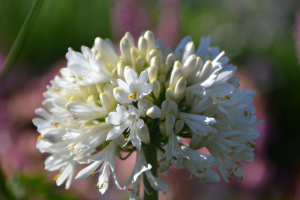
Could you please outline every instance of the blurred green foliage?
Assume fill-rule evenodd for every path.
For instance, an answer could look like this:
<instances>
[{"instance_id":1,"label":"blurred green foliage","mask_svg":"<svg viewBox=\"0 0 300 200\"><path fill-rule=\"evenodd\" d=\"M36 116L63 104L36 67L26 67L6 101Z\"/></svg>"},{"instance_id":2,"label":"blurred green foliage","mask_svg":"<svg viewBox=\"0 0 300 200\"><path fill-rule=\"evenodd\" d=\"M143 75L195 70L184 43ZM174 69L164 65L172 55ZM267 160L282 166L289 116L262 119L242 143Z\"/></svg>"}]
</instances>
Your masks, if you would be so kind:
<instances>
[{"instance_id":1,"label":"blurred green foliage","mask_svg":"<svg viewBox=\"0 0 300 200\"><path fill-rule=\"evenodd\" d=\"M43 4L35 20L24 45L18 61L34 67L34 69L42 71L46 69L48 65L60 59L67 51L67 47L74 47L75 50L80 50L81 45L91 46L97 36L106 38L111 36L109 25L109 14L111 4L109 0L90 0L86 1L78 0L66 0L60 1L48 0L44 0ZM0 0L0 36L1 48L4 49L7 53L17 35L18 32L34 0L11 0L13 1Z\"/></svg>"},{"instance_id":2,"label":"blurred green foliage","mask_svg":"<svg viewBox=\"0 0 300 200\"><path fill-rule=\"evenodd\" d=\"M48 178L43 174L36 174L32 175L26 174L14 174L7 179L6 184L11 191L10 199L26 200L28 199L51 200L78 200L80 199L77 195L72 192L65 190L64 186L58 187L56 186L55 182L49 182Z\"/></svg>"}]
</instances>

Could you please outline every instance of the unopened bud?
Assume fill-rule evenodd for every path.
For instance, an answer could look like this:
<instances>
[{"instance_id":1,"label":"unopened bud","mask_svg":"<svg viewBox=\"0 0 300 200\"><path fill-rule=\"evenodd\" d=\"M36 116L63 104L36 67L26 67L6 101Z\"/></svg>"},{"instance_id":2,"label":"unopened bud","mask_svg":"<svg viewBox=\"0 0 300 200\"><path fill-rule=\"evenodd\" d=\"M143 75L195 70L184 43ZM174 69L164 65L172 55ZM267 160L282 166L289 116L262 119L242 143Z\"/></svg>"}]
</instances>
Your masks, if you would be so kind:
<instances>
[{"instance_id":1,"label":"unopened bud","mask_svg":"<svg viewBox=\"0 0 300 200\"><path fill-rule=\"evenodd\" d=\"M179 112L177 103L175 101L171 101L171 111L169 112L173 113L173 114L177 119L178 115Z\"/></svg>"},{"instance_id":2,"label":"unopened bud","mask_svg":"<svg viewBox=\"0 0 300 200\"><path fill-rule=\"evenodd\" d=\"M152 107L147 110L147 115L153 119L158 118L161 116L161 112L160 108L155 105L152 106Z\"/></svg>"},{"instance_id":3,"label":"unopened bud","mask_svg":"<svg viewBox=\"0 0 300 200\"><path fill-rule=\"evenodd\" d=\"M168 55L166 59L166 63L169 68L171 68L173 65L175 61L175 57L173 53L172 53L168 54Z\"/></svg>"},{"instance_id":4,"label":"unopened bud","mask_svg":"<svg viewBox=\"0 0 300 200\"><path fill-rule=\"evenodd\" d=\"M143 58L146 59L148 45L148 41L142 36L141 36L138 41L138 48Z\"/></svg>"},{"instance_id":5,"label":"unopened bud","mask_svg":"<svg viewBox=\"0 0 300 200\"><path fill-rule=\"evenodd\" d=\"M186 44L182 60L183 63L187 60L190 55L194 54L195 50L195 47L194 42L190 41L192 42L190 42Z\"/></svg>"},{"instance_id":6,"label":"unopened bud","mask_svg":"<svg viewBox=\"0 0 300 200\"><path fill-rule=\"evenodd\" d=\"M162 103L161 110L161 115L160 119L164 119L165 118L168 113L169 115L169 113L171 109L171 102L170 100L166 100Z\"/></svg>"},{"instance_id":7,"label":"unopened bud","mask_svg":"<svg viewBox=\"0 0 300 200\"><path fill-rule=\"evenodd\" d=\"M154 66L150 66L148 69L148 74L150 82L157 80L157 74L158 72L156 67Z\"/></svg>"},{"instance_id":8,"label":"unopened bud","mask_svg":"<svg viewBox=\"0 0 300 200\"><path fill-rule=\"evenodd\" d=\"M130 47L134 46L134 41L133 37L130 32L126 32L124 36L124 38L125 38L129 41Z\"/></svg>"},{"instance_id":9,"label":"unopened bud","mask_svg":"<svg viewBox=\"0 0 300 200\"><path fill-rule=\"evenodd\" d=\"M149 130L146 124L141 128L141 131L139 135L140 138L142 142L144 142L146 144L150 144L150 139Z\"/></svg>"},{"instance_id":10,"label":"unopened bud","mask_svg":"<svg viewBox=\"0 0 300 200\"><path fill-rule=\"evenodd\" d=\"M144 35L144 36L147 40L148 44L147 52L148 56L147 54L148 57L150 52L153 48L154 50L155 42L155 38L154 34L150 31L146 31ZM147 59L148 63L150 61L149 56Z\"/></svg>"},{"instance_id":11,"label":"unopened bud","mask_svg":"<svg viewBox=\"0 0 300 200\"><path fill-rule=\"evenodd\" d=\"M184 126L184 122L181 118L180 120L177 120L175 124L175 133L178 134L181 132Z\"/></svg>"},{"instance_id":12,"label":"unopened bud","mask_svg":"<svg viewBox=\"0 0 300 200\"><path fill-rule=\"evenodd\" d=\"M136 61L135 63L136 60L139 56L139 52L137 48L133 46L130 51L131 53L131 58L133 66L133 67L137 72L136 65Z\"/></svg>"},{"instance_id":13,"label":"unopened bud","mask_svg":"<svg viewBox=\"0 0 300 200\"><path fill-rule=\"evenodd\" d=\"M152 91L154 95L155 99L159 99L160 93L160 83L156 80L152 82L153 86Z\"/></svg>"},{"instance_id":14,"label":"unopened bud","mask_svg":"<svg viewBox=\"0 0 300 200\"><path fill-rule=\"evenodd\" d=\"M142 72L144 70L145 60L141 57L143 56L139 56L136 60L135 63L136 61L136 68L137 72Z\"/></svg>"},{"instance_id":15,"label":"unopened bud","mask_svg":"<svg viewBox=\"0 0 300 200\"><path fill-rule=\"evenodd\" d=\"M179 102L182 98L183 100L184 94L184 93L186 86L187 83L185 78L183 77L181 77L177 82L177 83L175 87L174 94L174 98L176 102Z\"/></svg>"},{"instance_id":16,"label":"unopened bud","mask_svg":"<svg viewBox=\"0 0 300 200\"><path fill-rule=\"evenodd\" d=\"M159 62L159 58L158 60L159 56L159 52L155 49L152 49L149 54L149 58L151 62L152 58L157 57L158 62Z\"/></svg>"},{"instance_id":17,"label":"unopened bud","mask_svg":"<svg viewBox=\"0 0 300 200\"><path fill-rule=\"evenodd\" d=\"M166 99L171 99L169 100L173 99L174 95L173 89L170 87L169 87L166 92L165 95Z\"/></svg>"},{"instance_id":18,"label":"unopened bud","mask_svg":"<svg viewBox=\"0 0 300 200\"><path fill-rule=\"evenodd\" d=\"M138 101L138 108L141 114L141 117L145 118L147 115L146 113L149 107L148 101L146 99L142 99Z\"/></svg>"},{"instance_id":19,"label":"unopened bud","mask_svg":"<svg viewBox=\"0 0 300 200\"><path fill-rule=\"evenodd\" d=\"M162 64L159 69L160 73L160 74L165 75L169 74L168 73L169 68L166 64Z\"/></svg>"},{"instance_id":20,"label":"unopened bud","mask_svg":"<svg viewBox=\"0 0 300 200\"><path fill-rule=\"evenodd\" d=\"M150 66L154 66L158 71L159 67L159 60L157 56L153 57L152 57L150 61Z\"/></svg>"},{"instance_id":21,"label":"unopened bud","mask_svg":"<svg viewBox=\"0 0 300 200\"><path fill-rule=\"evenodd\" d=\"M191 57L190 55L184 63L182 71L184 78L186 78L193 72L196 67L197 61L197 57L195 55L191 55Z\"/></svg>"},{"instance_id":22,"label":"unopened bud","mask_svg":"<svg viewBox=\"0 0 300 200\"><path fill-rule=\"evenodd\" d=\"M100 96L100 100L103 107L107 112L110 112L111 111L111 107L109 95L106 93L101 93Z\"/></svg>"},{"instance_id":23,"label":"unopened bud","mask_svg":"<svg viewBox=\"0 0 300 200\"><path fill-rule=\"evenodd\" d=\"M95 97L93 96L95 95L90 95L87 100L88 105L89 104L96 105L97 103L97 101Z\"/></svg>"},{"instance_id":24,"label":"unopened bud","mask_svg":"<svg viewBox=\"0 0 300 200\"><path fill-rule=\"evenodd\" d=\"M169 86L174 89L176 84L180 77L181 79L182 75L182 70L178 67L174 67L171 74L170 79L170 81Z\"/></svg>"},{"instance_id":25,"label":"unopened bud","mask_svg":"<svg viewBox=\"0 0 300 200\"><path fill-rule=\"evenodd\" d=\"M161 122L159 125L159 127L161 134L165 136L166 134L166 129L165 122Z\"/></svg>"},{"instance_id":26,"label":"unopened bud","mask_svg":"<svg viewBox=\"0 0 300 200\"><path fill-rule=\"evenodd\" d=\"M131 53L130 51L131 47L129 42L127 38L123 37L120 42L120 50L125 63L128 65L131 65L132 64L131 59Z\"/></svg>"},{"instance_id":27,"label":"unopened bud","mask_svg":"<svg viewBox=\"0 0 300 200\"><path fill-rule=\"evenodd\" d=\"M124 80L124 70L125 66L124 63L120 62L119 62L117 66L117 74L120 79Z\"/></svg>"},{"instance_id":28,"label":"unopened bud","mask_svg":"<svg viewBox=\"0 0 300 200\"><path fill-rule=\"evenodd\" d=\"M175 119L174 115L170 114L169 113L166 117L165 124L166 128L166 132L167 136L170 136L173 131L173 130L175 123Z\"/></svg>"},{"instance_id":29,"label":"unopened bud","mask_svg":"<svg viewBox=\"0 0 300 200\"><path fill-rule=\"evenodd\" d=\"M189 106L191 106L192 102L194 98L194 93L190 91L188 91L185 96L186 105Z\"/></svg>"}]
</instances>

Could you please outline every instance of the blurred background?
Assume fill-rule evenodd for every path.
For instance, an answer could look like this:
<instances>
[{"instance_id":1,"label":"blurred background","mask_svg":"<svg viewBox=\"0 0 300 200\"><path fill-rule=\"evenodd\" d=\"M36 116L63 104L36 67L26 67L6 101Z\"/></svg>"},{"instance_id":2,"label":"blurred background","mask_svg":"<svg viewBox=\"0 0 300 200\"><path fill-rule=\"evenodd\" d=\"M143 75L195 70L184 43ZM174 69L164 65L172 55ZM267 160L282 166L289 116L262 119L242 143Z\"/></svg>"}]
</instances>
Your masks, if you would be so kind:
<instances>
[{"instance_id":1,"label":"blurred background","mask_svg":"<svg viewBox=\"0 0 300 200\"><path fill-rule=\"evenodd\" d=\"M242 78L241 87L257 91L254 103L257 109L257 118L265 122L257 128L261 131L261 136L257 141L256 161L242 165L245 176L244 181L234 180L228 184L223 181L215 185L205 185L195 180L185 181L190 175L188 171L171 167L168 174L158 176L169 184L169 193L165 195L159 194L161 199L175 200L186 199L196 200L201 199L242 199L246 200L259 199L300 199L300 70L299 66L300 52L300 20L299 1L295 0L223 0L152 0L91 0L87 1L77 0L45 0L42 5L34 21L16 62L1 84L0 91L0 199L35 199L39 200L58 199L68 200L87 199L128 199L129 191L119 191L110 180L110 187L103 196L94 187L97 177L73 181L70 190L66 191L63 186L57 187L52 179L56 173L44 171L44 160L48 155L40 153L35 147L38 134L31 121L35 117L34 110L42 106L43 96L46 86L66 63L65 54L69 46L80 52L81 45L92 47L95 37L110 38L118 48L120 40L127 30L137 39L142 31L150 30L165 43L165 47L175 48L182 37L190 34L197 46L202 36L212 35L212 46L219 46L238 68L236 75ZM0 0L0 66L2 65L34 0ZM124 186L127 176L133 167L135 155L124 162L119 162L116 158L117 173Z\"/></svg>"}]
</instances>

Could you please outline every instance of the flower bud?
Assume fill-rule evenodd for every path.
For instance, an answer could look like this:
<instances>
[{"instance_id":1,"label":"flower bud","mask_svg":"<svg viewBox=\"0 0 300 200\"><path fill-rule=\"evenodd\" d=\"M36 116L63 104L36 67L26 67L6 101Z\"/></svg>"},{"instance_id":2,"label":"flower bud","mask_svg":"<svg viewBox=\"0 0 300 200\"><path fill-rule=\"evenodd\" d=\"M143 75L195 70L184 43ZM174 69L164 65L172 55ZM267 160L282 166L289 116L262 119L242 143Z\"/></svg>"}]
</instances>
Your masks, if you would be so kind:
<instances>
[{"instance_id":1,"label":"flower bud","mask_svg":"<svg viewBox=\"0 0 300 200\"><path fill-rule=\"evenodd\" d=\"M168 54L168 55L166 59L166 63L169 68L171 68L173 65L175 61L175 57L173 53L172 53Z\"/></svg>"},{"instance_id":2,"label":"flower bud","mask_svg":"<svg viewBox=\"0 0 300 200\"><path fill-rule=\"evenodd\" d=\"M131 65L132 64L131 59L131 53L130 51L131 47L129 42L127 38L123 37L120 42L120 50L125 63L128 65Z\"/></svg>"},{"instance_id":3,"label":"flower bud","mask_svg":"<svg viewBox=\"0 0 300 200\"><path fill-rule=\"evenodd\" d=\"M194 82L194 83L198 83L203 81L207 79L211 74L213 72L213 68L212 64L210 60L208 60L203 67L199 76L197 77L196 78Z\"/></svg>"},{"instance_id":4,"label":"flower bud","mask_svg":"<svg viewBox=\"0 0 300 200\"><path fill-rule=\"evenodd\" d=\"M137 72L136 63L137 62L135 62L138 57L139 57L139 53L137 48L133 46L130 51L131 53L131 58L133 66L133 67Z\"/></svg>"},{"instance_id":5,"label":"flower bud","mask_svg":"<svg viewBox=\"0 0 300 200\"><path fill-rule=\"evenodd\" d=\"M173 88L174 89L176 84L180 77L181 79L182 75L182 70L178 67L174 67L171 74L170 79L169 87Z\"/></svg>"},{"instance_id":6,"label":"flower bud","mask_svg":"<svg viewBox=\"0 0 300 200\"><path fill-rule=\"evenodd\" d=\"M144 98L144 99L139 100L137 106L138 104L138 108L141 114L141 117L145 118L147 115L146 113L149 107L148 101Z\"/></svg>"},{"instance_id":7,"label":"flower bud","mask_svg":"<svg viewBox=\"0 0 300 200\"><path fill-rule=\"evenodd\" d=\"M184 126L184 122L181 118L179 121L178 119L176 123L175 124L175 133L178 134L181 132Z\"/></svg>"},{"instance_id":8,"label":"flower bud","mask_svg":"<svg viewBox=\"0 0 300 200\"><path fill-rule=\"evenodd\" d=\"M96 48L94 47L92 47L91 50L94 57L96 57L96 56L98 52Z\"/></svg>"},{"instance_id":9,"label":"flower bud","mask_svg":"<svg viewBox=\"0 0 300 200\"><path fill-rule=\"evenodd\" d=\"M146 58L148 45L148 41L142 36L141 36L138 41L138 48L140 52L140 53L145 60Z\"/></svg>"},{"instance_id":10,"label":"flower bud","mask_svg":"<svg viewBox=\"0 0 300 200\"><path fill-rule=\"evenodd\" d=\"M87 103L93 105L97 105L97 101L95 97L93 96L95 95L90 95L87 100Z\"/></svg>"},{"instance_id":11,"label":"flower bud","mask_svg":"<svg viewBox=\"0 0 300 200\"><path fill-rule=\"evenodd\" d=\"M154 49L155 43L155 38L154 34L150 31L146 31L144 35L145 39L147 39L148 44L147 53L147 60L148 62L152 59L149 59L149 54L152 49Z\"/></svg>"},{"instance_id":12,"label":"flower bud","mask_svg":"<svg viewBox=\"0 0 300 200\"><path fill-rule=\"evenodd\" d=\"M149 130L146 124L141 128L141 131L139 135L140 138L142 142L144 142L146 144L150 144L150 139Z\"/></svg>"},{"instance_id":13,"label":"flower bud","mask_svg":"<svg viewBox=\"0 0 300 200\"><path fill-rule=\"evenodd\" d=\"M117 74L120 79L125 80L124 75L124 70L125 66L122 62L118 62L117 69Z\"/></svg>"},{"instance_id":14,"label":"flower bud","mask_svg":"<svg viewBox=\"0 0 300 200\"><path fill-rule=\"evenodd\" d=\"M133 37L130 32L126 32L124 36L124 38L125 38L129 41L130 47L134 46L134 41Z\"/></svg>"},{"instance_id":15,"label":"flower bud","mask_svg":"<svg viewBox=\"0 0 300 200\"><path fill-rule=\"evenodd\" d=\"M181 62L179 61L175 61L173 68L177 67L181 69L183 68Z\"/></svg>"},{"instance_id":16,"label":"flower bud","mask_svg":"<svg viewBox=\"0 0 300 200\"><path fill-rule=\"evenodd\" d=\"M152 107L147 110L147 115L153 119L158 118L161 116L161 112L160 108L155 105L152 106Z\"/></svg>"},{"instance_id":17,"label":"flower bud","mask_svg":"<svg viewBox=\"0 0 300 200\"><path fill-rule=\"evenodd\" d=\"M155 49L152 49L149 54L149 59L151 62L152 58L157 57L157 61L159 62L159 58L158 60L159 56L159 52Z\"/></svg>"},{"instance_id":18,"label":"flower bud","mask_svg":"<svg viewBox=\"0 0 300 200\"><path fill-rule=\"evenodd\" d=\"M160 84L157 80L152 82L153 86L152 90L155 98L158 99L160 95Z\"/></svg>"},{"instance_id":19,"label":"flower bud","mask_svg":"<svg viewBox=\"0 0 300 200\"><path fill-rule=\"evenodd\" d=\"M197 72L201 72L201 69L203 65L203 60L199 57L197 57L196 62L196 67L194 67L194 68L187 79L187 83L189 84L193 82L194 82L195 77L197 73Z\"/></svg>"},{"instance_id":20,"label":"flower bud","mask_svg":"<svg viewBox=\"0 0 300 200\"><path fill-rule=\"evenodd\" d=\"M186 86L187 83L185 78L183 77L181 77L177 82L176 87L175 85L174 95L174 99L177 103L178 102L184 97L184 93Z\"/></svg>"},{"instance_id":21,"label":"flower bud","mask_svg":"<svg viewBox=\"0 0 300 200\"><path fill-rule=\"evenodd\" d=\"M190 91L188 91L185 96L186 104L187 106L191 106L192 103L194 98L194 93Z\"/></svg>"},{"instance_id":22,"label":"flower bud","mask_svg":"<svg viewBox=\"0 0 300 200\"><path fill-rule=\"evenodd\" d=\"M165 95L166 99L171 99L169 100L173 99L174 93L172 88L170 87L169 87L166 92Z\"/></svg>"},{"instance_id":23,"label":"flower bud","mask_svg":"<svg viewBox=\"0 0 300 200\"><path fill-rule=\"evenodd\" d=\"M150 66L148 69L148 74L150 83L151 82L157 80L157 75L158 71L157 73L157 68L153 66Z\"/></svg>"},{"instance_id":24,"label":"flower bud","mask_svg":"<svg viewBox=\"0 0 300 200\"><path fill-rule=\"evenodd\" d=\"M159 125L159 128L162 135L165 136L166 134L166 129L165 122L161 122Z\"/></svg>"},{"instance_id":25,"label":"flower bud","mask_svg":"<svg viewBox=\"0 0 300 200\"><path fill-rule=\"evenodd\" d=\"M179 49L176 56L176 60L178 61L182 61L183 53L183 49Z\"/></svg>"},{"instance_id":26,"label":"flower bud","mask_svg":"<svg viewBox=\"0 0 300 200\"><path fill-rule=\"evenodd\" d=\"M142 72L144 70L145 60L141 57L143 56L139 56L136 60L136 62L135 60L137 72Z\"/></svg>"},{"instance_id":27,"label":"flower bud","mask_svg":"<svg viewBox=\"0 0 300 200\"><path fill-rule=\"evenodd\" d=\"M150 66L154 66L158 71L159 67L159 60L157 56L153 57L152 57L150 61Z\"/></svg>"},{"instance_id":28,"label":"flower bud","mask_svg":"<svg viewBox=\"0 0 300 200\"><path fill-rule=\"evenodd\" d=\"M170 113L172 113L177 119L178 117L179 112L177 103L175 101L171 101L171 109Z\"/></svg>"},{"instance_id":29,"label":"flower bud","mask_svg":"<svg viewBox=\"0 0 300 200\"><path fill-rule=\"evenodd\" d=\"M159 69L160 73L160 74L165 75L169 74L168 73L169 68L166 64L162 64Z\"/></svg>"},{"instance_id":30,"label":"flower bud","mask_svg":"<svg viewBox=\"0 0 300 200\"><path fill-rule=\"evenodd\" d=\"M192 42L190 42L186 44L182 60L183 64L190 56L190 55L194 54L195 50L195 47L194 42L190 41Z\"/></svg>"},{"instance_id":31,"label":"flower bud","mask_svg":"<svg viewBox=\"0 0 300 200\"><path fill-rule=\"evenodd\" d=\"M171 109L171 102L170 100L166 100L162 103L161 110L161 115L160 119L164 119L165 118L168 113L169 115L169 113Z\"/></svg>"},{"instance_id":32,"label":"flower bud","mask_svg":"<svg viewBox=\"0 0 300 200\"><path fill-rule=\"evenodd\" d=\"M95 40L95 46L97 50L103 54L103 55L108 61L113 66L117 66L118 60L119 62L119 58L118 56L114 50L106 41L101 38L97 37Z\"/></svg>"},{"instance_id":33,"label":"flower bud","mask_svg":"<svg viewBox=\"0 0 300 200\"><path fill-rule=\"evenodd\" d=\"M166 117L165 124L166 128L166 132L167 136L170 136L172 133L174 126L175 122L175 118L174 115L170 114L169 113Z\"/></svg>"},{"instance_id":34,"label":"flower bud","mask_svg":"<svg viewBox=\"0 0 300 200\"><path fill-rule=\"evenodd\" d=\"M107 112L110 112L111 111L111 107L109 95L108 94L103 92L103 93L100 94L100 100L103 107Z\"/></svg>"},{"instance_id":35,"label":"flower bud","mask_svg":"<svg viewBox=\"0 0 300 200\"><path fill-rule=\"evenodd\" d=\"M190 55L184 63L182 71L184 78L186 78L190 75L194 75L192 74L191 74L196 67L197 61L197 57L195 55L191 55L191 57Z\"/></svg>"},{"instance_id":36,"label":"flower bud","mask_svg":"<svg viewBox=\"0 0 300 200\"><path fill-rule=\"evenodd\" d=\"M159 75L158 79L160 83L160 85L163 85L161 86L165 85L166 80L166 76L164 75Z\"/></svg>"},{"instance_id":37,"label":"flower bud","mask_svg":"<svg viewBox=\"0 0 300 200\"><path fill-rule=\"evenodd\" d=\"M192 102L191 108L192 107L193 107L202 99L200 97L196 96L195 96Z\"/></svg>"}]
</instances>

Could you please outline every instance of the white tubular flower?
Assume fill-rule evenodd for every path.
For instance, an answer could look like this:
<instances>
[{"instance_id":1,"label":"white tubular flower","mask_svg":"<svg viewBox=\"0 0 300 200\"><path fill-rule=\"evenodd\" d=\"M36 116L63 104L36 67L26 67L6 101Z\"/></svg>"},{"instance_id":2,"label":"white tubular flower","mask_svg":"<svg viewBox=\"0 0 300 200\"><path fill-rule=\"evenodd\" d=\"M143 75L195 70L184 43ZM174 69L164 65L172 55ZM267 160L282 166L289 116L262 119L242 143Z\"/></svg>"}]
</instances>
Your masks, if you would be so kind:
<instances>
[{"instance_id":1,"label":"white tubular flower","mask_svg":"<svg viewBox=\"0 0 300 200\"><path fill-rule=\"evenodd\" d=\"M60 172L53 178L54 182L55 180L58 187L59 186L63 184L66 180L66 184L65 188L68 189L69 189L71 184L74 172L77 165L77 162L72 159L74 158L70 157L67 160L66 157L57 155L52 155L47 158L45 162L45 169L49 171L54 171L59 170Z\"/></svg>"},{"instance_id":2,"label":"white tubular flower","mask_svg":"<svg viewBox=\"0 0 300 200\"><path fill-rule=\"evenodd\" d=\"M143 173L153 189L152 192L161 191L166 194L169 186L150 172L158 167L160 172L166 172L173 163L179 168L186 167L191 173L191 177L195 177L202 183L213 184L221 180L211 166L217 166L223 179L227 182L235 176L242 180L244 175L239 165L247 161L254 161L255 141L260 135L256 127L263 122L257 122L255 114L256 110L252 104L255 93L251 90L246 91L239 86L240 79L233 76L237 67L229 63L229 58L225 56L225 52L220 52L218 47L211 47L211 37L202 37L198 49L190 36L182 39L174 51L169 48L165 48L161 40L156 40L154 34L150 31L145 31L135 44L135 38L127 31L120 43L120 51L116 50L112 42L108 39L96 38L92 49L82 46L81 52L75 52L70 47L66 56L68 65L60 70L61 76L57 76L50 82L44 95L45 99L42 104L46 109L38 108L35 113L43 118L33 118L33 123L40 134L36 146L42 153L51 153L45 163L45 169L51 171L58 170L59 174L54 179L59 186L66 181L66 188L70 187L75 167L82 164L90 164L77 174L76 179L82 179L99 172L97 188L102 195L108 188L109 176L111 172L117 188L124 189L133 184L130 195L130 199L139 199L141 177ZM122 188L117 177L114 160L117 155L122 160L128 158L135 150L137 154L135 166L124 188ZM211 156L200 154L194 150L205 148L210 152ZM189 146L184 145L181 138L190 138ZM120 151L129 153L124 159ZM149 193L145 187L145 194Z\"/></svg>"},{"instance_id":3,"label":"white tubular flower","mask_svg":"<svg viewBox=\"0 0 300 200\"><path fill-rule=\"evenodd\" d=\"M101 151L95 154L90 156L86 156L85 158L75 158L79 163L83 164L93 162L89 166L80 171L76 177L76 179L82 179L87 177L90 175L94 175L95 173L99 173L98 183L95 187L102 193L100 194L104 194L108 187L109 176L111 170L114 180L114 181L117 187L121 190L122 188L116 174L115 169L115 163L114 158L116 153L117 147L118 147L116 142L112 141L110 144ZM98 169L101 164L103 165Z\"/></svg>"},{"instance_id":4,"label":"white tubular flower","mask_svg":"<svg viewBox=\"0 0 300 200\"><path fill-rule=\"evenodd\" d=\"M131 68L128 68L130 69L125 70L124 74L126 83L120 79L116 80L118 81L118 85L119 87L115 89L115 96L116 100L120 103L130 103L133 101L135 102L143 98L147 95L152 91L152 85L151 83L147 83L148 81L148 75L146 71L141 72L139 79L135 70Z\"/></svg>"},{"instance_id":5,"label":"white tubular flower","mask_svg":"<svg viewBox=\"0 0 300 200\"><path fill-rule=\"evenodd\" d=\"M108 132L107 140L112 140L116 138L120 135L127 129L127 132L130 132L128 138L126 138L126 144L130 141L131 141L133 146L140 150L141 146L141 142L143 137L142 128L147 125L145 125L143 120L139 119L140 115L140 113L138 109L133 106L129 105L127 110L124 106L118 105L116 109L117 112L110 112L108 116L108 120L111 125L113 125L113 126L109 133Z\"/></svg>"},{"instance_id":6,"label":"white tubular flower","mask_svg":"<svg viewBox=\"0 0 300 200\"><path fill-rule=\"evenodd\" d=\"M199 153L193 150L188 147L183 145L181 148L184 154L186 155L187 159L184 159L183 164L183 166L187 168L197 179L198 180L204 183L213 184L214 184L220 181L220 178L218 174L211 169L210 168L211 166L216 165L216 160L211 156Z\"/></svg>"},{"instance_id":7,"label":"white tubular flower","mask_svg":"<svg viewBox=\"0 0 300 200\"><path fill-rule=\"evenodd\" d=\"M168 191L168 185L163 181L162 181L156 177L155 178L151 172L152 165L151 167L151 165L147 163L143 150L137 152L136 161L133 171L126 183L126 185L123 189L125 190L128 186L129 184L133 184L133 186L131 190L130 199L139 199L140 187L140 181L142 173L146 173L145 174L152 188L158 191L161 190L165 195Z\"/></svg>"}]
</instances>

